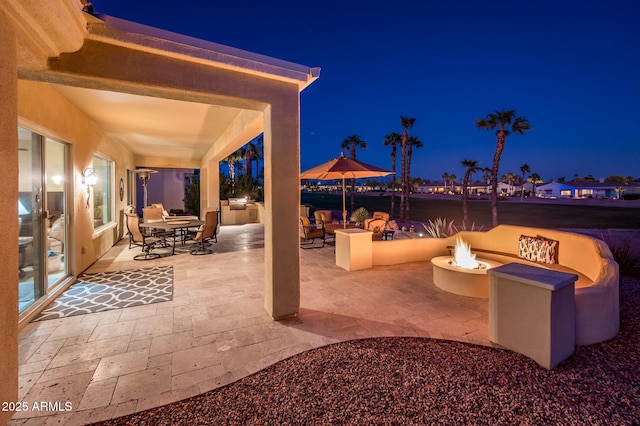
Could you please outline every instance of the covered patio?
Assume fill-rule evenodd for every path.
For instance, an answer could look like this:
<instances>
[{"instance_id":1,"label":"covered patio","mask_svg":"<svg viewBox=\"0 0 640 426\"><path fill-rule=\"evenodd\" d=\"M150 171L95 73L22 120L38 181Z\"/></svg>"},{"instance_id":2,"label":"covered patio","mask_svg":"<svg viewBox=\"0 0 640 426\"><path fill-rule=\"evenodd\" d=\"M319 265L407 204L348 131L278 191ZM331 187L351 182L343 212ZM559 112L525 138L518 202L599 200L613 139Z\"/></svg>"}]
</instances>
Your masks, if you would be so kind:
<instances>
[{"instance_id":1,"label":"covered patio","mask_svg":"<svg viewBox=\"0 0 640 426\"><path fill-rule=\"evenodd\" d=\"M21 167L18 129L28 129L29 138L39 149L45 140L53 140L66 148L63 182L66 229L65 269L60 280L51 285L44 279L33 280L37 298L18 314L18 274L21 267L18 254L19 217L17 208L0 218L4 231L0 253L6 265L0 283L4 296L0 302L0 322L4 344L0 353L5 379L0 386L3 401L16 401L18 381L18 335L23 326L30 330L29 321L99 259L110 255L112 247L125 235L124 211L135 197L130 175L137 168L188 168L200 170L200 215L219 208L219 162L256 136L264 134L264 246L251 278L259 281L261 315L275 320L295 316L299 309L300 258L297 233L288 231L297 228L299 203L299 171L300 93L317 79L321 70L85 11L85 0L64 0L40 4L11 0L0 4L0 37L5 41L0 47L0 86L3 94L0 132L6 181L0 191L6 206L18 206L21 169L45 170L46 156L38 158L38 167ZM27 212L40 225L33 237L41 263L45 264L47 207L39 205L47 192L47 178L41 172L27 191L34 207ZM95 194L85 179L85 171L94 169L97 156L105 165L103 207L111 216L95 225ZM62 322L58 333L73 334L75 320ZM0 414L0 421L9 419L12 409Z\"/></svg>"},{"instance_id":2,"label":"covered patio","mask_svg":"<svg viewBox=\"0 0 640 426\"><path fill-rule=\"evenodd\" d=\"M274 322L263 308L264 226L259 224L222 226L219 241L213 246L215 254L203 258L182 254L141 263L131 260L139 248L129 249L124 239L111 249L86 272L92 273L156 266L173 265L174 284L172 301L28 324L19 334L20 355L19 398L27 400L72 401L72 412L18 412L13 420L47 416L66 424L82 424L136 412L199 394L242 378L290 356L324 345L359 338L389 336L421 336L489 345L487 326L487 300L457 296L434 287L430 262L417 262L350 272L336 266L333 246L301 252L301 310L296 318Z\"/></svg>"}]
</instances>

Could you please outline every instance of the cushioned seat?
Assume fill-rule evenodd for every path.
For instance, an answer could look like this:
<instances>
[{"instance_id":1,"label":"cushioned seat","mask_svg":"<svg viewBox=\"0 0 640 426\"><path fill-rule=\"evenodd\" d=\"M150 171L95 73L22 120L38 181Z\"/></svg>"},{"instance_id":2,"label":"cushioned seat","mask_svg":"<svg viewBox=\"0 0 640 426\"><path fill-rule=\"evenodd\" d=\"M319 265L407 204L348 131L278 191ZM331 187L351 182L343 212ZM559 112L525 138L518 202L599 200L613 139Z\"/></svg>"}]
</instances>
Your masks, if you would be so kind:
<instances>
[{"instance_id":1,"label":"cushioned seat","mask_svg":"<svg viewBox=\"0 0 640 426\"><path fill-rule=\"evenodd\" d=\"M373 232L373 240L381 240L383 235L384 230L387 228L387 220L380 218L374 218L372 219L367 219L365 222L365 229Z\"/></svg>"},{"instance_id":2,"label":"cushioned seat","mask_svg":"<svg viewBox=\"0 0 640 426\"><path fill-rule=\"evenodd\" d=\"M325 243L325 238L326 234L325 229L316 226L312 226L308 218L304 216L300 216L300 235L303 240L301 244L301 248L317 248L324 247ZM313 244L315 239L322 239L322 246L304 247L306 245Z\"/></svg>"},{"instance_id":3,"label":"cushioned seat","mask_svg":"<svg viewBox=\"0 0 640 426\"><path fill-rule=\"evenodd\" d=\"M316 227L324 230L327 235L331 236L335 236L335 230L341 228L342 226L336 223L333 223L332 214L331 210L318 210L314 212Z\"/></svg>"},{"instance_id":4,"label":"cushioned seat","mask_svg":"<svg viewBox=\"0 0 640 426\"><path fill-rule=\"evenodd\" d=\"M381 240L383 235L384 230L388 228L389 214L385 212L375 211L373 214L372 218L366 219L364 223L364 229L372 231L374 240Z\"/></svg>"},{"instance_id":5,"label":"cushioned seat","mask_svg":"<svg viewBox=\"0 0 640 426\"><path fill-rule=\"evenodd\" d=\"M207 249L207 246L211 245L211 240L217 243L218 221L219 216L218 211L208 211L205 216L205 224L199 227L198 231L193 239L197 243L197 247L191 250L189 254L196 255L211 254L212 250Z\"/></svg>"},{"instance_id":6,"label":"cushioned seat","mask_svg":"<svg viewBox=\"0 0 640 426\"><path fill-rule=\"evenodd\" d=\"M377 211L374 211L372 217L374 219L382 219L386 221L390 220L389 219L389 213Z\"/></svg>"},{"instance_id":7,"label":"cushioned seat","mask_svg":"<svg viewBox=\"0 0 640 426\"><path fill-rule=\"evenodd\" d=\"M143 222L146 223L163 222L163 210L158 207L143 207Z\"/></svg>"}]
</instances>

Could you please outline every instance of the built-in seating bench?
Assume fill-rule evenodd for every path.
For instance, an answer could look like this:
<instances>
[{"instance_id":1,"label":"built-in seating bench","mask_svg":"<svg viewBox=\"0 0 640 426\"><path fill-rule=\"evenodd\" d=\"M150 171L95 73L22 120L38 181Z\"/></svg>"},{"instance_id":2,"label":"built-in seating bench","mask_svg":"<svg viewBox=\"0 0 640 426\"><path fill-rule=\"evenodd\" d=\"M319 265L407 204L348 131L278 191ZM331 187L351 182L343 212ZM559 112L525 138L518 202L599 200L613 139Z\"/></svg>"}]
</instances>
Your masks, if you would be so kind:
<instances>
[{"instance_id":1,"label":"built-in seating bench","mask_svg":"<svg viewBox=\"0 0 640 426\"><path fill-rule=\"evenodd\" d=\"M543 268L577 275L578 279L575 283L575 288L592 286L595 283L590 278L578 271L558 263L552 264L548 264L530 261L523 258L515 254L474 247L472 252L477 254L478 258L493 260L502 264L511 263L520 263ZM448 246L447 248L452 254L454 246Z\"/></svg>"},{"instance_id":2,"label":"built-in seating bench","mask_svg":"<svg viewBox=\"0 0 640 426\"><path fill-rule=\"evenodd\" d=\"M503 263L521 263L568 273L576 274L579 278L575 284L576 345L587 345L611 339L617 335L619 328L619 276L618 267L607 245L602 241L585 235L562 231L506 225L500 225L486 232L472 231L463 231L457 234L471 246L471 251L481 253L483 257ZM432 238L422 238L387 241L372 241L372 266L377 266L419 261L430 261L433 257L448 255L450 251L446 248L454 245L456 236L442 239ZM543 238L557 242L556 263L551 264L531 262L518 256L518 242L521 235Z\"/></svg>"}]
</instances>

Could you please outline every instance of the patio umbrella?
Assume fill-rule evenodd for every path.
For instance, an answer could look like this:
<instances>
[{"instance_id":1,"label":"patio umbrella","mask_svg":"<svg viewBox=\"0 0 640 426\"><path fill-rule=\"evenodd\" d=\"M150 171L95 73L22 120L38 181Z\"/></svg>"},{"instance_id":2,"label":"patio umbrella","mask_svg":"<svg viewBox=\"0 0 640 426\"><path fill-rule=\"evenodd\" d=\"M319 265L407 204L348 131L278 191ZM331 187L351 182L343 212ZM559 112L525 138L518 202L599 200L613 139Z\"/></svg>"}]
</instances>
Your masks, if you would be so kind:
<instances>
[{"instance_id":1,"label":"patio umbrella","mask_svg":"<svg viewBox=\"0 0 640 426\"><path fill-rule=\"evenodd\" d=\"M345 229L346 227L346 201L345 178L360 178L384 176L391 174L393 172L372 165L348 158L342 152L340 156L331 160L301 173L300 179L318 179L322 180L337 179L342 179L343 223Z\"/></svg>"}]
</instances>

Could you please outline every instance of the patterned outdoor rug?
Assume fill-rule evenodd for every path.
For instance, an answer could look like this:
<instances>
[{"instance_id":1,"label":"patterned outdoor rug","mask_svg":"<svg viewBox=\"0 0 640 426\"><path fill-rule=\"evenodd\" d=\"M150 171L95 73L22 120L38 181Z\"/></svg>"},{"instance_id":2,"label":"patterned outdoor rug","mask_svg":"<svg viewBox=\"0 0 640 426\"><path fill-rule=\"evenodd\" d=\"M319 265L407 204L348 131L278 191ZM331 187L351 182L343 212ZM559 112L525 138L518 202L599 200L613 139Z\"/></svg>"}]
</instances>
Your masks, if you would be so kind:
<instances>
[{"instance_id":1,"label":"patterned outdoor rug","mask_svg":"<svg viewBox=\"0 0 640 426\"><path fill-rule=\"evenodd\" d=\"M69 288L48 307L39 314L33 321L40 321L123 308L172 300L173 282L173 266L163 266L159 267L80 275L76 283Z\"/></svg>"}]
</instances>

